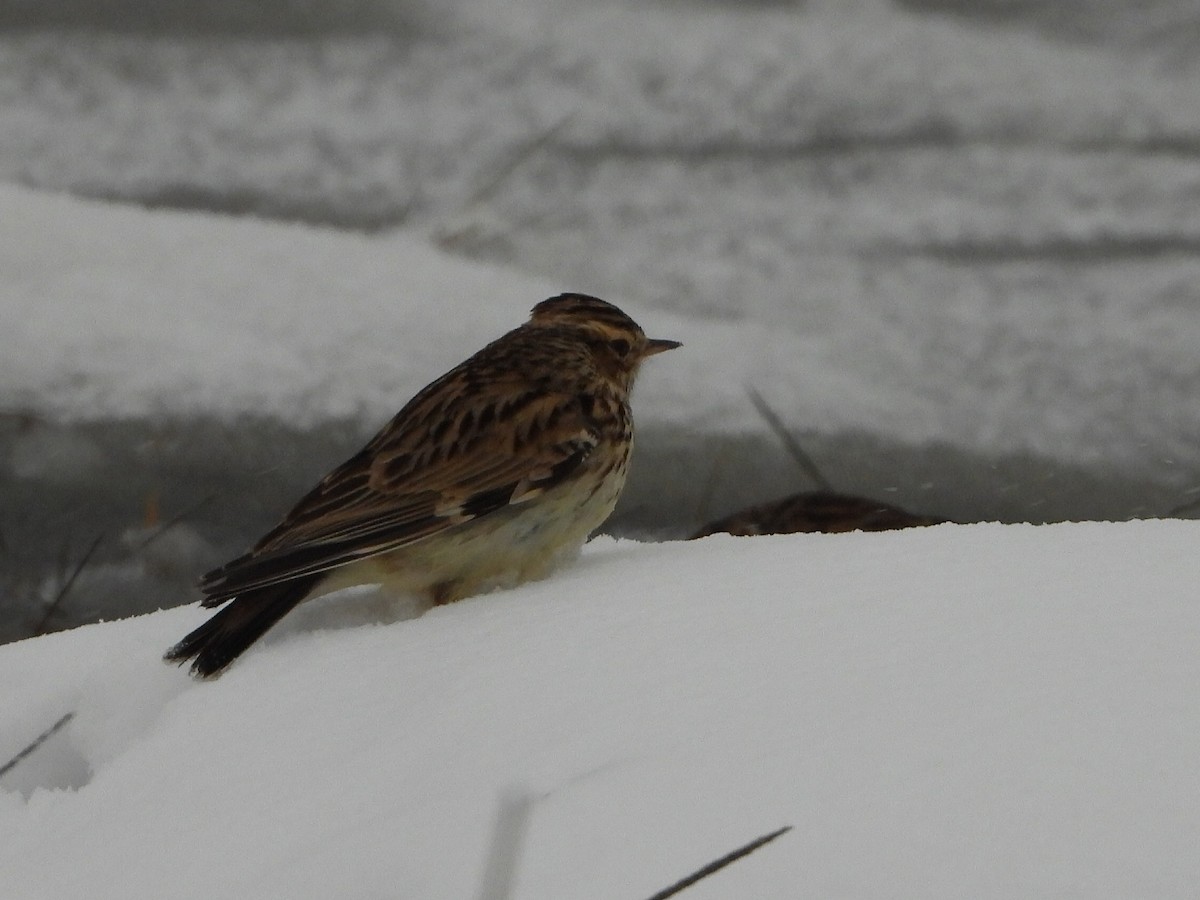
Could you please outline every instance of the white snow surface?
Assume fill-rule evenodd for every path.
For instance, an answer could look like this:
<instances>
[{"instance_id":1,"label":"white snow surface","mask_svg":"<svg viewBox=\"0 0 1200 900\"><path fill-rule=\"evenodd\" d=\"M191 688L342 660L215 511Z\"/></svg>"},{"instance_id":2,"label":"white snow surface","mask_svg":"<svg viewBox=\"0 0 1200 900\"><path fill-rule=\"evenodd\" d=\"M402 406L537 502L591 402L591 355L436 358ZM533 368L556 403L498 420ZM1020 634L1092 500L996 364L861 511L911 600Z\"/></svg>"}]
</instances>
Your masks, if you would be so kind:
<instances>
[{"instance_id":1,"label":"white snow surface","mask_svg":"<svg viewBox=\"0 0 1200 900\"><path fill-rule=\"evenodd\" d=\"M486 343L525 321L533 304L566 289L506 268L463 260L439 251L423 235L399 233L376 236L201 213L154 211L0 185L0 303L7 325L0 333L0 375L6 408L26 407L71 421L197 412L229 419L248 412L301 423L357 414L382 422L423 385ZM718 419L723 401L745 405L738 368L743 355L718 352L753 343L764 353L795 342L772 340L765 326L714 327L624 304L650 334L685 340L691 352L673 372L661 366L646 398L653 418L671 420Z\"/></svg>"},{"instance_id":2,"label":"white snow surface","mask_svg":"<svg viewBox=\"0 0 1200 900\"><path fill-rule=\"evenodd\" d=\"M250 412L302 425L356 415L373 425L386 420L418 389L488 341L525 321L530 307L547 296L587 286L554 283L507 267L462 259L439 249L428 234L414 230L369 235L205 213L157 211L0 185L0 365L0 410L30 410L65 420L203 414L229 420ZM1081 394L1051 371L1045 398L1021 379L965 383L962 369L1043 339L1049 321L1041 314L1016 313L1006 325L1009 351L990 345L991 338L944 346L936 357L924 357L905 331L864 323L851 347L823 333L763 319L686 316L608 295L655 336L683 340L685 349L648 365L635 402L642 425L682 425L707 433L762 429L744 389L754 384L796 425L812 432L858 431L913 445L939 441L987 455L1028 450L1075 462L1179 460L1186 469L1195 455L1194 372L1197 320L1187 305L1143 319L1136 310L1095 318L1056 359L1090 384ZM990 299L966 295L939 312L931 310L924 333L986 320ZM1139 363L1096 355L1097 342L1128 347L1143 362L1165 352L1161 385L1137 403L1137 390L1153 381ZM923 358L924 387L886 370L885 357ZM1137 417L1123 418L1103 405L1110 401L1129 404Z\"/></svg>"},{"instance_id":3,"label":"white snow surface","mask_svg":"<svg viewBox=\"0 0 1200 900\"><path fill-rule=\"evenodd\" d=\"M1045 526L951 525L893 533L732 538L652 545L597 539L578 562L542 582L454 604L413 620L369 623L355 598L336 597L306 617L300 610L216 682L197 683L157 659L164 648L205 618L197 608L182 608L1 646L0 764L65 712L75 719L0 780L0 890L22 898L234 897L253 898L644 898L757 835L791 824L793 831L684 893L684 897L1193 897L1200 877L1200 788L1195 749L1200 738L1197 522L1149 522Z\"/></svg>"}]
</instances>

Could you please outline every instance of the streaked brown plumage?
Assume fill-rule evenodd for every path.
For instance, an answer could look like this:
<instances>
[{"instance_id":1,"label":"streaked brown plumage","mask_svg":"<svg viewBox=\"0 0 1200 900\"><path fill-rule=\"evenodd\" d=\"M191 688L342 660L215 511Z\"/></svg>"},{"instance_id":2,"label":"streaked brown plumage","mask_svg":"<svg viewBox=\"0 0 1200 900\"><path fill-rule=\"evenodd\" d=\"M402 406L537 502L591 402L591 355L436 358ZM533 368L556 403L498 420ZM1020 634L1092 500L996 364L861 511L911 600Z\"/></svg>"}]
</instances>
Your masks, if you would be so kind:
<instances>
[{"instance_id":1,"label":"streaked brown plumage","mask_svg":"<svg viewBox=\"0 0 1200 900\"><path fill-rule=\"evenodd\" d=\"M801 493L746 508L708 524L692 535L692 539L720 533L744 536L813 532L842 533L857 531L883 531L939 524L948 521L942 518L910 513L898 507L877 501L828 491L814 491Z\"/></svg>"},{"instance_id":2,"label":"streaked brown plumage","mask_svg":"<svg viewBox=\"0 0 1200 900\"><path fill-rule=\"evenodd\" d=\"M168 662L194 660L191 671L201 677L215 676L302 599L356 584L381 583L393 591L422 594L432 603L447 603L493 587L542 577L564 557L573 554L611 512L623 485L633 436L628 396L642 359L679 345L676 341L648 340L638 325L615 306L581 294L563 294L536 305L529 322L503 336L422 390L357 454L328 475L246 554L202 577L203 607L230 604L166 652Z\"/></svg>"}]
</instances>

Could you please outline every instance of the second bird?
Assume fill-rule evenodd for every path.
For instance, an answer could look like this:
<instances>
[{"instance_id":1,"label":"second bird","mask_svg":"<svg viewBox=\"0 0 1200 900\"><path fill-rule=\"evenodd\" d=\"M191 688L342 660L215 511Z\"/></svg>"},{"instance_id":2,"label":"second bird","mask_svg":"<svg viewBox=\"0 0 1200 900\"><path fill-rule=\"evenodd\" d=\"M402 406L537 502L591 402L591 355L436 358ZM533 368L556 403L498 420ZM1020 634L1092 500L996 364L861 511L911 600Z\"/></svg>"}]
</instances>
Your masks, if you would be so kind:
<instances>
[{"instance_id":1,"label":"second bird","mask_svg":"<svg viewBox=\"0 0 1200 900\"><path fill-rule=\"evenodd\" d=\"M564 294L535 305L529 322L501 337L419 392L362 450L328 475L247 553L206 574L200 582L204 607L226 607L167 651L165 660L181 663L192 660L193 675L216 676L300 601L357 584L381 584L387 591L422 595L432 604L448 603L479 592L543 577L559 563L576 554L589 535L610 515L623 488L634 433L628 397L642 359L679 346L677 341L648 339L639 326L613 304L581 294Z\"/></svg>"}]
</instances>

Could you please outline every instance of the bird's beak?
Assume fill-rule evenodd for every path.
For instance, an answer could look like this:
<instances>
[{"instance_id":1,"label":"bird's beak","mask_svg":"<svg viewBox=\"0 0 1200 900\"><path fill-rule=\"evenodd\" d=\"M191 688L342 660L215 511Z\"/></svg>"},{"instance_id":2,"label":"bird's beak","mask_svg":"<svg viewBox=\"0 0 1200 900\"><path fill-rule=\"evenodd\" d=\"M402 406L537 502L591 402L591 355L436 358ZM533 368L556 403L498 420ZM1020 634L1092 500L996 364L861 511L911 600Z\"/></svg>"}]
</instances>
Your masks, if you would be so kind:
<instances>
[{"instance_id":1,"label":"bird's beak","mask_svg":"<svg viewBox=\"0 0 1200 900\"><path fill-rule=\"evenodd\" d=\"M663 339L648 339L641 357L645 358L669 350L677 348L681 346L681 342Z\"/></svg>"}]
</instances>

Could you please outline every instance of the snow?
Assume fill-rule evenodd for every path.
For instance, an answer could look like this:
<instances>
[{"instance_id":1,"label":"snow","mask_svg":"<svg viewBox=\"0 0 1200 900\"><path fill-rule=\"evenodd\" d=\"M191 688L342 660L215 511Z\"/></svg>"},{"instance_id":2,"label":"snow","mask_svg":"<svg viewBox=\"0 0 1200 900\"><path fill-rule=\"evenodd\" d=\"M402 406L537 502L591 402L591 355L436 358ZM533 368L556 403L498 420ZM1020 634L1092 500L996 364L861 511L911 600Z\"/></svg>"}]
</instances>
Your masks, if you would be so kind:
<instances>
[{"instance_id":1,"label":"snow","mask_svg":"<svg viewBox=\"0 0 1200 900\"><path fill-rule=\"evenodd\" d=\"M137 208L37 194L21 188L0 185L0 255L7 272L0 300L13 325L3 336L3 377L13 405L26 405L64 419L144 416L161 411L219 414L231 418L248 411L296 420L342 416L366 410L377 418L395 412L397 393L410 393L492 337L520 323L547 288L532 279L511 278L499 284L488 267L453 260L409 236L379 237L195 214L151 213Z\"/></svg>"},{"instance_id":2,"label":"snow","mask_svg":"<svg viewBox=\"0 0 1200 900\"><path fill-rule=\"evenodd\" d=\"M646 366L635 396L641 452L627 496L679 524L732 482L764 499L797 489L790 470L744 436L765 430L744 397L750 383L830 461L837 486L967 499L976 516L1018 496L1011 515L1069 515L1085 492L1125 515L1167 510L1196 493L1196 136L1200 115L1188 37L1140 33L1123 48L978 26L874 2L754 5L525 2L390 7L415 33L287 40L10 32L1 36L0 303L0 488L15 501L0 513L0 626L39 620L89 540L108 534L56 622L120 615L188 600L186 587L234 537L197 516L144 547L161 494L164 516L215 495L243 531L309 486L326 431L381 423L420 387L563 289L599 293L683 348ZM215 683L196 683L158 657L206 614L182 607L0 646L0 767L68 712L68 724L0 778L0 894L16 897L643 898L751 839L788 824L787 835L686 892L691 897L1192 896L1200 879L1200 786L1193 750L1200 735L1196 522L1150 521L1046 526L947 525L890 534L804 535L649 545L600 537L552 578L409 618L368 592L335 596L299 609ZM166 205L201 205L376 227L369 233L201 212L150 210L53 190ZM1073 479L1074 506L1054 500Z\"/></svg>"},{"instance_id":3,"label":"snow","mask_svg":"<svg viewBox=\"0 0 1200 900\"><path fill-rule=\"evenodd\" d=\"M563 289L503 267L465 261L438 250L420 235L402 233L374 236L193 213L151 211L0 186L0 262L11 274L0 286L0 304L14 324L0 336L0 376L12 407L29 407L65 420L132 417L164 412L214 415L231 421L248 412L304 424L352 414L383 422L411 393L485 343L524 321L532 304ZM852 398L858 397L860 424L889 402L882 390L819 373L819 352L801 352L808 342L746 323L712 324L623 304L651 334L683 340L690 350L679 366L659 368L638 390L641 406L656 423L683 421L719 430L735 408L745 406L743 383L757 370L791 369L826 398L824 405L854 417ZM730 353L730 348L752 346L757 354Z\"/></svg>"},{"instance_id":4,"label":"snow","mask_svg":"<svg viewBox=\"0 0 1200 900\"><path fill-rule=\"evenodd\" d=\"M213 415L230 421L248 412L302 423L358 414L381 422L394 413L404 398L490 340L526 320L531 305L563 288L503 267L465 261L438 250L420 235L401 233L375 236L204 214L155 211L39 193L0 184L0 263L10 275L0 285L0 305L13 323L0 337L0 372L11 407L28 407L64 420L134 417L164 412ZM666 371L642 392L654 418L719 422L723 406L742 391L737 365L714 370L710 362L724 343L754 341L783 357L784 343L751 326L716 327L626 305L651 334L683 338L695 350L677 371Z\"/></svg>"},{"instance_id":5,"label":"snow","mask_svg":"<svg viewBox=\"0 0 1200 900\"><path fill-rule=\"evenodd\" d=\"M169 218L108 235L128 247L106 257L136 262L142 289L162 302L179 295L199 315L216 303L249 306L223 322L257 329L239 355L254 358L211 380L224 351L155 341L169 364L206 375L170 398L53 381L52 410L118 412L164 406L280 409L304 422L350 412L373 418L549 293L569 287L697 323L689 343L708 352L705 364L678 363L643 391L650 414L720 432L761 428L740 387L754 381L790 425L818 434L865 432L890 445L943 442L976 454L1032 454L1189 488L1198 445L1195 346L1196 144L1200 123L1194 68L1085 41L1058 42L1027 30L980 27L974 19L929 15L875 0L799 4L629 3L513 0L447 5L397 4L425 24L403 34L210 40L165 29L166 35L14 33L0 37L0 177L37 186L170 205L197 204L408 230L376 239L275 237L280 253L263 260L243 245L255 232L214 225L223 236L148 261L136 252ZM455 283L418 274L444 267L407 253L406 238L417 236L528 272L519 291L495 289L496 317L472 309L470 331L449 347L445 303L471 303ZM316 383L323 365L352 340L365 373L336 386ZM23 228L17 203L3 237L15 257L43 238ZM424 366L425 350L387 339L398 319L444 352ZM285 296L324 338L294 334L277 312ZM69 310L105 266L52 293ZM289 20L273 3L258 11L257 33ZM329 4L329 15L352 21L362 4ZM391 300L429 306L425 313L385 308ZM501 276L476 270L490 298ZM1183 21L1192 11L1178 0L1155 8L1172 10ZM121 335L106 344L108 359L121 355ZM1076 9L1062 19L1098 18Z\"/></svg>"},{"instance_id":6,"label":"snow","mask_svg":"<svg viewBox=\"0 0 1200 900\"><path fill-rule=\"evenodd\" d=\"M512 897L646 897L742 843L785 824L794 830L691 890L687 897L1190 896L1200 875L1200 787L1193 750L1200 731L1196 537L1196 523L1157 522L1044 526L941 526L895 533L731 538L654 545L598 538L577 563L538 583L461 602L412 620L363 623L360 599L336 597L306 622L303 609L214 683L199 683L158 661L160 651L206 615L185 607L0 647L0 681L7 686L0 761L67 712L76 718L0 782L0 869L6 895L27 898L170 896L463 898L488 895L481 881L498 817L522 823Z\"/></svg>"},{"instance_id":7,"label":"snow","mask_svg":"<svg viewBox=\"0 0 1200 900\"><path fill-rule=\"evenodd\" d=\"M349 415L380 423L421 386L486 342L525 320L530 306L564 287L505 267L461 259L437 248L419 231L370 235L204 214L145 210L0 185L0 262L7 274L0 286L0 306L11 324L0 335L0 372L6 406L75 421L159 415L211 415L229 421L249 412L303 425ZM875 340L872 352L849 354L839 340L751 319L723 320L658 311L612 296L653 334L682 340L688 349L641 381L638 397L642 418L655 426L675 424L710 434L750 429L759 423L744 394L753 383L784 410L803 405L805 428L832 433L857 430L912 445L940 439L983 453L1013 452L1031 441L1067 460L1101 461L1124 455L1144 466L1165 458L1189 461L1196 400L1190 388L1197 323L1189 307L1092 310L1085 332L1062 310L1027 292L998 297L989 289L958 297L924 313L927 335L947 353L921 363L933 380L931 393L887 374L924 358L905 336L864 318L855 341ZM978 393L962 390L962 374L979 360L1008 355L1027 372L1010 382L985 380ZM971 322L969 342L949 339ZM1051 354L1047 333L1067 356Z\"/></svg>"}]
</instances>

